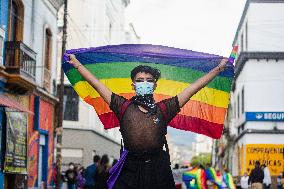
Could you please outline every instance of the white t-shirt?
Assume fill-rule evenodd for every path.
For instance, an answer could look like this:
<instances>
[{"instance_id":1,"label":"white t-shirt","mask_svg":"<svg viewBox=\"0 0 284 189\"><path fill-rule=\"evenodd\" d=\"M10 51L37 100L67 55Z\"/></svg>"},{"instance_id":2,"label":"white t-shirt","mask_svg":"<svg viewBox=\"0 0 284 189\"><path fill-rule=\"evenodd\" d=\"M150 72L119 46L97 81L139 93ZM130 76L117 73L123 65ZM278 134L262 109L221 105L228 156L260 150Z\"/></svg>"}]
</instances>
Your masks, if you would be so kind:
<instances>
[{"instance_id":1,"label":"white t-shirt","mask_svg":"<svg viewBox=\"0 0 284 189\"><path fill-rule=\"evenodd\" d=\"M248 182L249 176L242 176L241 179L240 184L241 182L241 188L244 189L248 189Z\"/></svg>"},{"instance_id":2,"label":"white t-shirt","mask_svg":"<svg viewBox=\"0 0 284 189\"><path fill-rule=\"evenodd\" d=\"M263 183L267 185L271 184L271 178L270 173L268 167L265 167L263 171L264 171L264 176Z\"/></svg>"}]
</instances>

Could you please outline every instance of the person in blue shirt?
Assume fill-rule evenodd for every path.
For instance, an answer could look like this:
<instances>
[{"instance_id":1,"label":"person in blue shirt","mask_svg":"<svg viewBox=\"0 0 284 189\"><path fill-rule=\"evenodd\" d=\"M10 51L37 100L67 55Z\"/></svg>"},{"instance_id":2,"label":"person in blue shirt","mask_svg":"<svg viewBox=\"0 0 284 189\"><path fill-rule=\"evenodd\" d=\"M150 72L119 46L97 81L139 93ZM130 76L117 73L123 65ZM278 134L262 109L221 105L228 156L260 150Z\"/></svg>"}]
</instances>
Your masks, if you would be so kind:
<instances>
[{"instance_id":1,"label":"person in blue shirt","mask_svg":"<svg viewBox=\"0 0 284 189\"><path fill-rule=\"evenodd\" d=\"M95 185L95 175L97 166L100 160L100 156L99 155L95 155L93 158L93 164L87 167L84 173L84 176L86 180L84 187L84 189L93 189Z\"/></svg>"}]
</instances>

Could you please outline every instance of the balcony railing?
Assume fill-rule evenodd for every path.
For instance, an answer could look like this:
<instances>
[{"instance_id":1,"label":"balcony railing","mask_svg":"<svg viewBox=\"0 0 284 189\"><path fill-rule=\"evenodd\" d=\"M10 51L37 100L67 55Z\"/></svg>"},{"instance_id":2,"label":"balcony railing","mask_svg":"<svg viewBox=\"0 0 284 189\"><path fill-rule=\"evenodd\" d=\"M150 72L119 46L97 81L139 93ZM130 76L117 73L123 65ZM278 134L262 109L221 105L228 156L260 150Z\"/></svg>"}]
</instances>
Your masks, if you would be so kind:
<instances>
[{"instance_id":1,"label":"balcony railing","mask_svg":"<svg viewBox=\"0 0 284 189\"><path fill-rule=\"evenodd\" d=\"M36 54L33 50L26 46L23 42L19 41L8 41L6 42L5 43L5 64L6 70L8 73L15 74L19 74L19 75L24 77L29 80L35 81L36 71Z\"/></svg>"}]
</instances>

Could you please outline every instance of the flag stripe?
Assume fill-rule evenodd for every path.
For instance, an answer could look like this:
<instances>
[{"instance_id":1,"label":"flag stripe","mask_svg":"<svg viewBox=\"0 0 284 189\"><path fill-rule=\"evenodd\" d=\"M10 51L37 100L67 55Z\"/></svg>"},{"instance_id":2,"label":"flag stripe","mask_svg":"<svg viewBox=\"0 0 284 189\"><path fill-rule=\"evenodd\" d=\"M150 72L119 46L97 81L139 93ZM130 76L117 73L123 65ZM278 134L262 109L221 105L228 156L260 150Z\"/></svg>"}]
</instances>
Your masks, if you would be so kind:
<instances>
[{"instance_id":1,"label":"flag stripe","mask_svg":"<svg viewBox=\"0 0 284 189\"><path fill-rule=\"evenodd\" d=\"M77 59L83 64L87 65L88 64L104 63L123 62L127 61L130 62L137 62L152 63L168 65L189 68L200 71L204 72L208 72L218 65L220 61L223 57L219 56L186 50L183 50L172 48L167 48L175 52L170 54L165 51L167 47L159 47L151 45L141 45L140 51L136 49L134 45L128 45L127 49L126 47L118 46L108 47L110 46L102 47L99 51L95 48L86 49L68 50L65 52L68 54L75 54ZM227 77L233 77L233 65L229 65L229 67L223 72L219 74ZM74 66L64 62L63 67L64 71L66 72ZM66 55L64 60L67 60ZM109 49L114 48L116 49Z\"/></svg>"},{"instance_id":2,"label":"flag stripe","mask_svg":"<svg viewBox=\"0 0 284 189\"><path fill-rule=\"evenodd\" d=\"M204 75L204 73L202 72L190 69L173 66L162 65L156 64L144 64L137 62L122 62L120 63L113 63L107 64L103 63L91 64L86 65L86 68L99 79L120 78L130 78L131 70L135 67L139 65L146 65L154 67L160 70L162 79L178 81L188 83L192 83ZM208 87L228 92L231 90L231 86L232 78L218 76L206 86ZM74 69L70 69L67 73L67 75L72 85L80 81L84 80L75 67Z\"/></svg>"},{"instance_id":3,"label":"flag stripe","mask_svg":"<svg viewBox=\"0 0 284 189\"><path fill-rule=\"evenodd\" d=\"M191 97L191 100L195 100L206 104L211 105L218 107L227 108L229 99L229 93L218 90L205 87L197 93ZM188 84L180 82L170 81L162 79L158 81L157 88L155 91L156 94L160 94L170 96L175 96L184 90L188 85ZM134 93L134 92L131 86L131 80L122 78L116 78L112 79L101 80L101 82L107 86L113 92L117 94L126 93ZM83 99L90 95L91 98L95 98L100 96L94 88L86 81L82 81L77 83L73 86L75 90L79 95Z\"/></svg>"},{"instance_id":4,"label":"flag stripe","mask_svg":"<svg viewBox=\"0 0 284 189\"><path fill-rule=\"evenodd\" d=\"M182 115L196 117L214 123L222 124L224 121L226 113L226 108L219 108L199 102L194 100L190 100L181 110L180 114ZM96 111L98 115L100 115L105 113L112 112L111 111L109 107L101 97L93 98L92 98L88 96L84 100L88 103L94 107L96 107ZM164 99L169 98L170 98L170 96L162 95L154 95L155 101L158 102ZM134 94L121 94L119 95L123 96L128 99Z\"/></svg>"},{"instance_id":5,"label":"flag stripe","mask_svg":"<svg viewBox=\"0 0 284 189\"><path fill-rule=\"evenodd\" d=\"M171 127L176 128L182 130L186 130L197 133L201 134L214 138L220 138L223 130L223 124L219 124L210 122L205 120L189 116L186 116L178 114L169 124Z\"/></svg>"},{"instance_id":6,"label":"flag stripe","mask_svg":"<svg viewBox=\"0 0 284 189\"><path fill-rule=\"evenodd\" d=\"M221 135L223 130L223 124L219 124L208 122L208 121L197 118L192 117L190 116L186 116L178 114L169 124L171 127L176 128L182 130L190 131L208 136L214 138L220 138ZM120 126L118 120L113 112L109 112L98 116L103 123L105 123L105 129L109 129Z\"/></svg>"}]
</instances>

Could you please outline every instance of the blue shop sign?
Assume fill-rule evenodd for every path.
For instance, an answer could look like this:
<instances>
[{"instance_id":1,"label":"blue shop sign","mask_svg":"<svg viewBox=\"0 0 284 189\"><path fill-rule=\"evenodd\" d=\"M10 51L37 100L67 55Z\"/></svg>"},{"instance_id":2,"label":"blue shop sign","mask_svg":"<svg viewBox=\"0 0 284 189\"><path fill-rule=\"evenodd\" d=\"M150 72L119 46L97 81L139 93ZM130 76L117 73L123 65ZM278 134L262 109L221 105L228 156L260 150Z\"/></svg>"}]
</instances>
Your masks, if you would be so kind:
<instances>
[{"instance_id":1,"label":"blue shop sign","mask_svg":"<svg viewBox=\"0 0 284 189\"><path fill-rule=\"evenodd\" d=\"M284 112L246 112L246 121L284 121Z\"/></svg>"}]
</instances>

